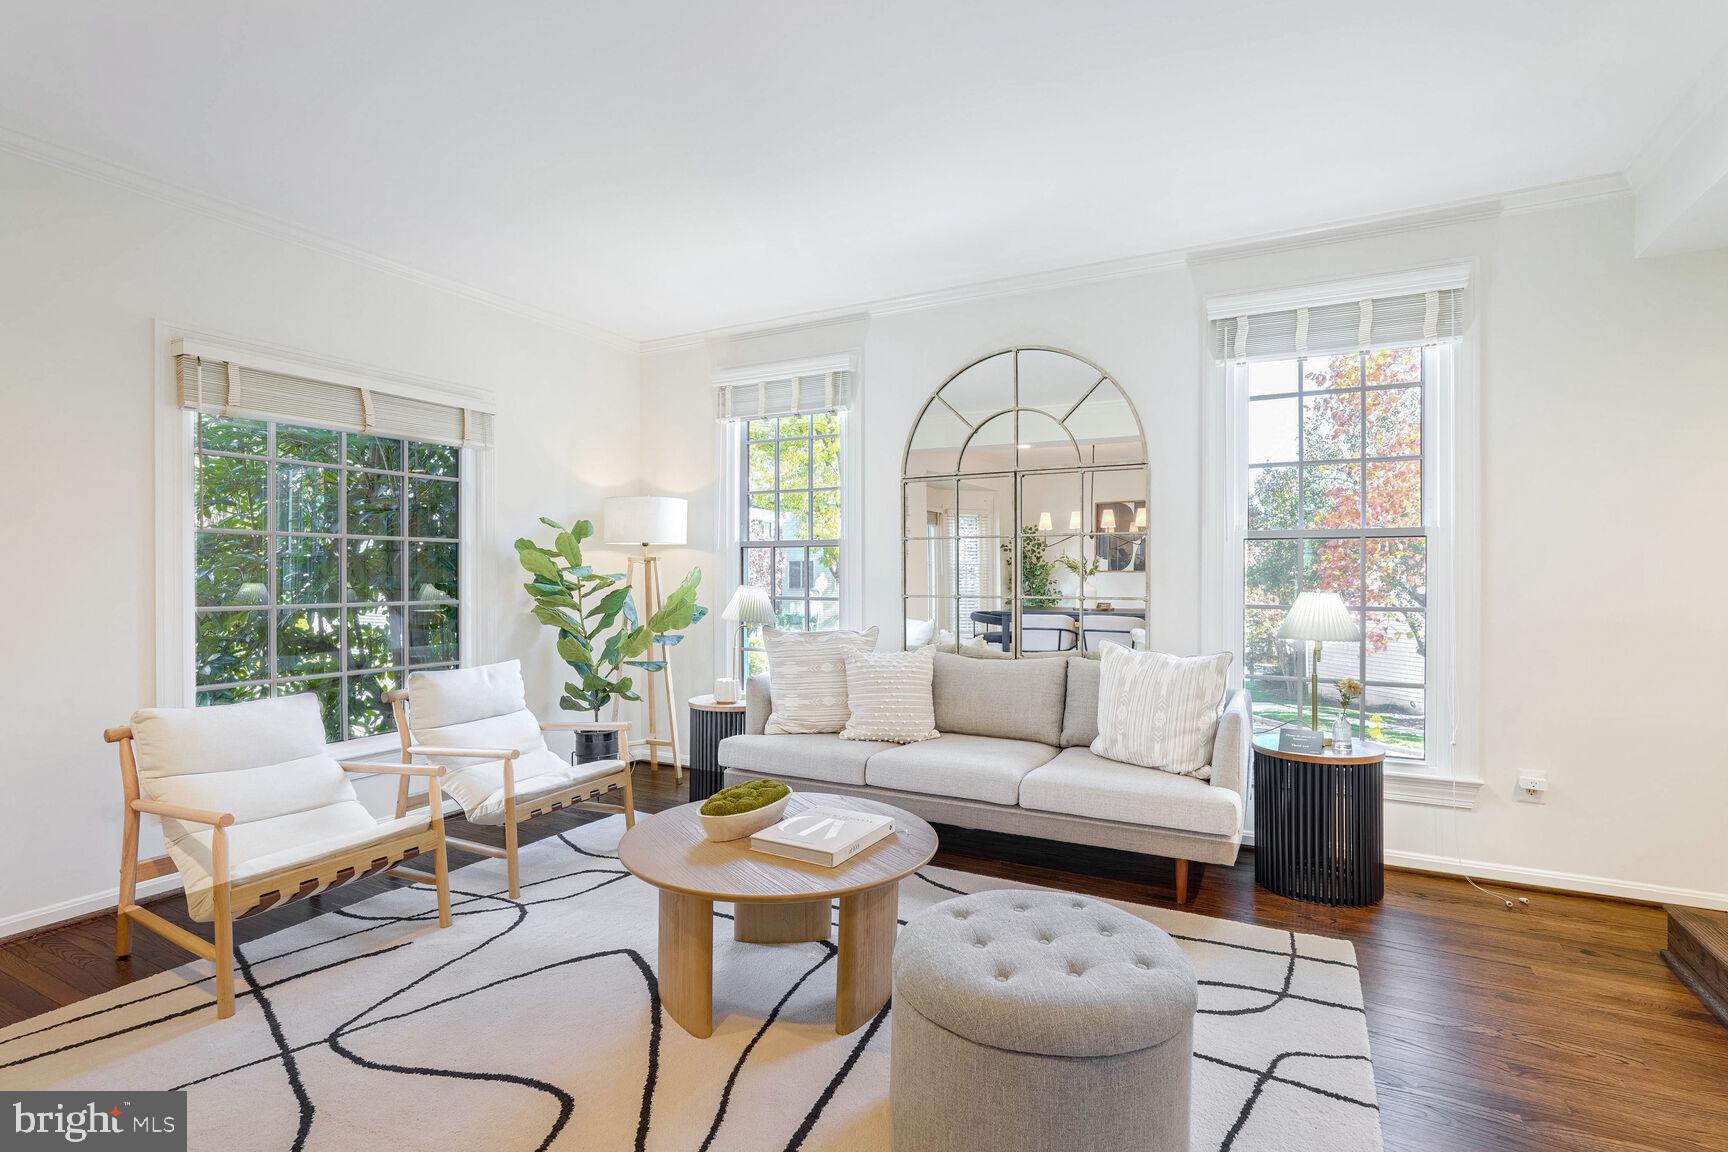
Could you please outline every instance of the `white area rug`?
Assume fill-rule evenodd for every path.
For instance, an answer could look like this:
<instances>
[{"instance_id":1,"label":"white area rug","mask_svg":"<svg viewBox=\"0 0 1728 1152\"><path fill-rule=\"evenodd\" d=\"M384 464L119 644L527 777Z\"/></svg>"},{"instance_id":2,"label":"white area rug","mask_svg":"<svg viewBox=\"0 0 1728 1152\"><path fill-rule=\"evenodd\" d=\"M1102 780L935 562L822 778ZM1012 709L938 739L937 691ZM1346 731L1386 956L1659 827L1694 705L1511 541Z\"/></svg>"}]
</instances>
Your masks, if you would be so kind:
<instances>
[{"instance_id":1,"label":"white area rug","mask_svg":"<svg viewBox=\"0 0 1728 1152\"><path fill-rule=\"evenodd\" d=\"M715 932L715 1035L695 1041L661 1013L655 979L656 893L620 869L612 855L624 824L615 816L524 849L522 902L506 900L502 861L485 861L453 873L456 924L436 931L431 891L403 888L244 946L237 1016L215 1021L207 965L193 964L0 1032L0 1088L165 1089L189 1091L191 1147L219 1152L260 1150L441 1149L726 1152L888 1150L891 1009L849 1037L833 1033L833 945L738 945L722 927ZM1173 934L1201 977L1194 1075L1194 1149L1368 1151L1382 1146L1355 953L1349 943L1135 905L1121 905ZM980 876L931 867L901 885L902 920L960 892L1015 886Z\"/></svg>"}]
</instances>

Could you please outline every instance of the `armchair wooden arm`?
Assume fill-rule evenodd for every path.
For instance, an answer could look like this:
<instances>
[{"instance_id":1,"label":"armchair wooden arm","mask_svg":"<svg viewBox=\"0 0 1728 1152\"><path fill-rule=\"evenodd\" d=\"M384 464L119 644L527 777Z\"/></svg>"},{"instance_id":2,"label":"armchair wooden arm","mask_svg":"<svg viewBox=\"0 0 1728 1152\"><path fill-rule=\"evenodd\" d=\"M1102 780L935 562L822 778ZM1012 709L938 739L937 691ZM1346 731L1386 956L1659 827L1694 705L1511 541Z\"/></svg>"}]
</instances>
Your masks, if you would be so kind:
<instances>
[{"instance_id":1,"label":"armchair wooden arm","mask_svg":"<svg viewBox=\"0 0 1728 1152\"><path fill-rule=\"evenodd\" d=\"M130 805L135 811L173 819L203 824L220 829L231 826L236 818L230 813L219 813L141 798L130 800Z\"/></svg>"},{"instance_id":2,"label":"armchair wooden arm","mask_svg":"<svg viewBox=\"0 0 1728 1152\"><path fill-rule=\"evenodd\" d=\"M339 763L342 770L350 772L371 772L407 776L441 777L445 775L447 770L443 765L423 765L351 761Z\"/></svg>"},{"instance_id":3,"label":"armchair wooden arm","mask_svg":"<svg viewBox=\"0 0 1728 1152\"><path fill-rule=\"evenodd\" d=\"M512 760L520 757L521 753L516 749L455 748L436 746L421 746L415 745L406 749L407 755L442 756L473 759L497 759Z\"/></svg>"}]
</instances>

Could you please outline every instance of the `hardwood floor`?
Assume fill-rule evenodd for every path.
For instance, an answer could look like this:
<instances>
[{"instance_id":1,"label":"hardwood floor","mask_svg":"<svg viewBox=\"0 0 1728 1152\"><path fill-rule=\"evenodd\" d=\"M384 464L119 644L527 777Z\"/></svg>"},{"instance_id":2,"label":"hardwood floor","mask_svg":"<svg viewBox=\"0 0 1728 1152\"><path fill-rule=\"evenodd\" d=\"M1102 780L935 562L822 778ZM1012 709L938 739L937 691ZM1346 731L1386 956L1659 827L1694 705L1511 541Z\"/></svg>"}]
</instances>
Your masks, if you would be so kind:
<instances>
[{"instance_id":1,"label":"hardwood floor","mask_svg":"<svg viewBox=\"0 0 1728 1152\"><path fill-rule=\"evenodd\" d=\"M1350 939L1359 954L1387 1148L1392 1152L1486 1152L1490 1150L1699 1150L1728 1148L1728 1033L1674 977L1660 959L1666 923L1661 908L1529 891L1529 908L1511 912L1456 879L1390 871L1383 904L1368 909L1328 909L1279 898L1255 888L1250 851L1232 868L1207 867L1192 912ZM145 931L134 931L134 957L123 963L112 959L113 917L103 915L0 944L0 1026L186 963L189 957ZM938 865L1151 905L1174 905L1172 865L1132 855L942 829ZM395 882L373 877L320 897L241 921L235 934L242 943L328 909L362 900ZM654 777L637 767L637 807L651 812L683 801L667 770ZM524 825L524 841L551 834L600 815L574 812ZM184 902L176 895L150 902L161 915L186 924ZM500 830L456 822L452 833L497 844ZM474 859L452 852L453 868Z\"/></svg>"}]
</instances>

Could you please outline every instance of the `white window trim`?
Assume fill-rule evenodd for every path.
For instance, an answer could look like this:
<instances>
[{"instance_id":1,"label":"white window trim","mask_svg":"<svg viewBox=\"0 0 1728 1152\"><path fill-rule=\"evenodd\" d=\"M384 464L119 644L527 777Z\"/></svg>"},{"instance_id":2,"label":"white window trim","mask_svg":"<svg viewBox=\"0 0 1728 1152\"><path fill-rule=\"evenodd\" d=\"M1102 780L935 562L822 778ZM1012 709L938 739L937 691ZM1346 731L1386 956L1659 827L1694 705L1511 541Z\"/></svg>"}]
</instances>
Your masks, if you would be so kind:
<instances>
[{"instance_id":1,"label":"white window trim","mask_svg":"<svg viewBox=\"0 0 1728 1152\"><path fill-rule=\"evenodd\" d=\"M158 319L154 324L153 361L155 436L156 707L189 707L195 703L194 523L195 413L180 407L173 349L177 340L202 341L234 350L236 356L268 358L273 368L324 379L334 364L350 379L397 379L391 375L359 365L339 364L313 354L195 330ZM461 448L461 482L459 498L459 661L464 667L476 663L483 651L484 566L480 561L480 542L490 538L493 508L495 453ZM332 743L326 749L338 759L362 758L398 750L398 736L394 732ZM457 403L466 392L452 384L448 398Z\"/></svg>"},{"instance_id":2,"label":"white window trim","mask_svg":"<svg viewBox=\"0 0 1728 1152\"><path fill-rule=\"evenodd\" d=\"M1427 762L1387 759L1384 792L1390 801L1473 809L1483 782L1479 744L1480 515L1480 418L1478 355L1474 324L1467 323L1463 340L1431 347L1436 370L1425 412L1424 512L1430 572L1445 572L1445 580L1432 580L1428 621L1430 648L1427 688L1429 736ZM1242 687L1241 630L1242 538L1246 528L1246 373L1233 364L1213 362L1210 325L1206 325L1204 361L1212 367L1202 374L1202 574L1201 623L1205 649L1236 653L1230 672L1232 687ZM1319 298L1341 299L1385 278L1339 286L1323 285L1252 297L1259 311L1294 307Z\"/></svg>"},{"instance_id":3,"label":"white window trim","mask_svg":"<svg viewBox=\"0 0 1728 1152\"><path fill-rule=\"evenodd\" d=\"M854 350L813 360L784 362L747 369L735 369L714 375L715 383L815 371L814 364L849 368L854 376L848 408L840 413L842 464L841 584L839 627L853 631L862 628L864 563L863 552L863 424L862 352ZM739 567L741 508L747 484L742 472L746 426L743 419L716 423L715 448L719 469L715 535L721 571L715 603L723 609L740 585ZM721 619L722 637L714 646L713 661L715 678L737 677L737 625Z\"/></svg>"}]
</instances>

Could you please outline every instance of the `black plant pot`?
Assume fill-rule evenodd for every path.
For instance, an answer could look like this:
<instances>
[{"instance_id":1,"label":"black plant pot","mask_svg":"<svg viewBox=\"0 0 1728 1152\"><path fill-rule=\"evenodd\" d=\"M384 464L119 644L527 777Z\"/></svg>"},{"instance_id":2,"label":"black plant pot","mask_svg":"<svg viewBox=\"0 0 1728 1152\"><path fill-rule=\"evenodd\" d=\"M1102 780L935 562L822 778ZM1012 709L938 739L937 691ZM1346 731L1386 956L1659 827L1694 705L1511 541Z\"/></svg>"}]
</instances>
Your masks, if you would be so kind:
<instances>
[{"instance_id":1,"label":"black plant pot","mask_svg":"<svg viewBox=\"0 0 1728 1152\"><path fill-rule=\"evenodd\" d=\"M573 762L579 764L612 759L618 759L618 734L614 731L582 731L575 734L575 748L573 754Z\"/></svg>"}]
</instances>

